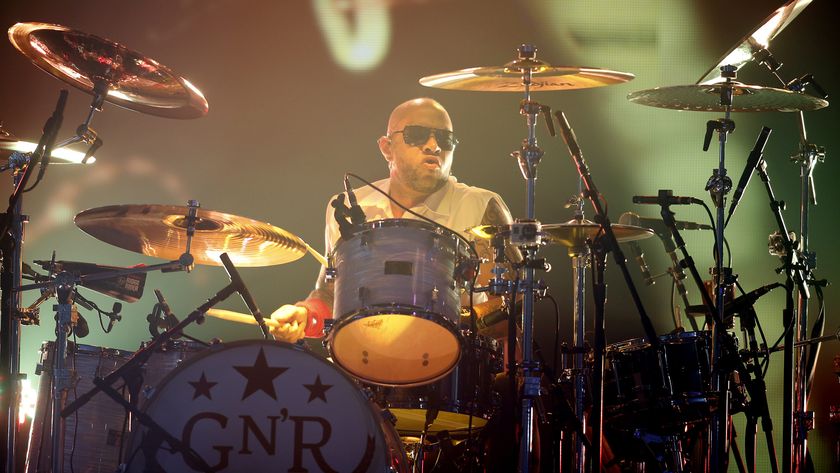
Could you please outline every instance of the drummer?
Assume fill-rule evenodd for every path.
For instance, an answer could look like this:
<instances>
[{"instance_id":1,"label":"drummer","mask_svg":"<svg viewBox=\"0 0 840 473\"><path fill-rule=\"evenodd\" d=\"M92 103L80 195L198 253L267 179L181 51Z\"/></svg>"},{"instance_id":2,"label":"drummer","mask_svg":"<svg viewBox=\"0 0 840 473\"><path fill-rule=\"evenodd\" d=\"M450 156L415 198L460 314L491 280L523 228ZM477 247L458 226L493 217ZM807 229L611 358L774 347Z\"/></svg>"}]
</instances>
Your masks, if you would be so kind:
<instances>
[{"instance_id":1,"label":"drummer","mask_svg":"<svg viewBox=\"0 0 840 473\"><path fill-rule=\"evenodd\" d=\"M501 225L513 222L509 210L499 195L491 191L458 182L451 172L457 142L449 115L442 105L430 98L417 98L398 105L389 116L386 133L378 139L379 149L389 168L389 177L373 183L402 205L421 215L458 232L479 225ZM275 339L294 342L306 337L323 337L324 320L333 317L333 284L327 281L322 267L314 289L304 301L280 306L270 317L277 323L270 326ZM395 218L416 218L370 187L366 185L355 192L368 221ZM332 252L340 235L333 208L328 204L327 209L325 236L327 253ZM484 292L476 295L475 311L480 316L499 306L499 300L488 300ZM487 241L478 241L476 247L480 257L492 262L493 258ZM483 267L478 280L479 285L488 279L488 272Z\"/></svg>"}]
</instances>

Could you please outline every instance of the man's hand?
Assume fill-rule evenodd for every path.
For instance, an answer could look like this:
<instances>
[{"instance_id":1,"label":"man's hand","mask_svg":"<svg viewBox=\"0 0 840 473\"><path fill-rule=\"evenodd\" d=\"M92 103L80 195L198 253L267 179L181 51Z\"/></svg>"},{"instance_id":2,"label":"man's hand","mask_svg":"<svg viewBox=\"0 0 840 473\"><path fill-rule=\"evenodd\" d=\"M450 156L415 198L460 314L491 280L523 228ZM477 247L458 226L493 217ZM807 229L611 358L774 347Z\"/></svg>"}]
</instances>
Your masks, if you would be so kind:
<instances>
[{"instance_id":1,"label":"man's hand","mask_svg":"<svg viewBox=\"0 0 840 473\"><path fill-rule=\"evenodd\" d=\"M296 342L305 337L305 331L308 318L308 310L304 307L286 304L275 310L271 315L271 320L276 323L269 324L270 331L276 340L285 341L291 343Z\"/></svg>"}]
</instances>

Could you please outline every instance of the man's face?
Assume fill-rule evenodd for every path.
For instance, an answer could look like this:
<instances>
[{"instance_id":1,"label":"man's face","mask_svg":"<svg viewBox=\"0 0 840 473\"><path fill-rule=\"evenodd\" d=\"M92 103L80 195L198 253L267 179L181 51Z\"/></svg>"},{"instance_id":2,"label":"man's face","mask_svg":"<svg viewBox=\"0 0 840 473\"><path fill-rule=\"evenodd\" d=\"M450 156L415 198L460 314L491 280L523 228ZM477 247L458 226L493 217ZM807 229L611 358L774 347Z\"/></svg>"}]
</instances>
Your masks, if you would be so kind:
<instances>
[{"instance_id":1,"label":"man's face","mask_svg":"<svg viewBox=\"0 0 840 473\"><path fill-rule=\"evenodd\" d=\"M452 130L451 121L444 110L427 104L422 104L407 110L391 124L389 132L390 144L389 143L390 155L389 163L391 177L398 180L404 185L419 193L432 193L445 183L450 174L453 158L453 148L437 140L436 134L444 134Z\"/></svg>"}]
</instances>

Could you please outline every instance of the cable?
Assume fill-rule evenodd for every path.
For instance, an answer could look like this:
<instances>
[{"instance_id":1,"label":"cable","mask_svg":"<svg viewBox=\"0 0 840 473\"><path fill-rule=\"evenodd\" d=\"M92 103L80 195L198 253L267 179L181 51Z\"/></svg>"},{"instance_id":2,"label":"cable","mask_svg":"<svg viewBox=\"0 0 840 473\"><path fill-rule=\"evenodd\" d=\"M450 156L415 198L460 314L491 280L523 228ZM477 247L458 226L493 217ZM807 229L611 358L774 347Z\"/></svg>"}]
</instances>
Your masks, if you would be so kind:
<instances>
[{"instance_id":1,"label":"cable","mask_svg":"<svg viewBox=\"0 0 840 473\"><path fill-rule=\"evenodd\" d=\"M406 212L416 217L437 227L452 233L472 248L471 242L468 240L458 232L451 229L426 217L415 212L398 202L387 193L370 182L363 178L353 173L347 173L345 175L353 177L370 187L377 192L383 195L396 205Z\"/></svg>"},{"instance_id":2,"label":"cable","mask_svg":"<svg viewBox=\"0 0 840 473\"><path fill-rule=\"evenodd\" d=\"M549 299L553 303L555 311L555 331L553 352L554 358L553 357L555 373L557 370L559 362L558 360L560 329L560 320L559 305L554 297L550 294L546 294L543 298Z\"/></svg>"}]
</instances>

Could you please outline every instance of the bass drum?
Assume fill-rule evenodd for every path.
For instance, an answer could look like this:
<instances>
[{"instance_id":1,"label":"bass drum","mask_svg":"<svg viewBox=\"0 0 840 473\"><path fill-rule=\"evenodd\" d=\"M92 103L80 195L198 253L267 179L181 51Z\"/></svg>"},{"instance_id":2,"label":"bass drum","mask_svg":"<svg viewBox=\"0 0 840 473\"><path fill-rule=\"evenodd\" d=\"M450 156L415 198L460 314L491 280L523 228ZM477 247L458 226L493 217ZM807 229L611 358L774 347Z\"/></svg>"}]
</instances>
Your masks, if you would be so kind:
<instances>
[{"instance_id":1,"label":"bass drum","mask_svg":"<svg viewBox=\"0 0 840 473\"><path fill-rule=\"evenodd\" d=\"M352 380L337 368L303 349L282 342L262 341L247 341L215 346L187 360L163 380L145 409L145 414L207 464L211 471L332 471L376 472L408 471L408 463L397 433L385 417L362 393ZM126 472L193 472L203 470L194 459L186 460L184 455L176 453L160 433L143 426L132 432L126 459Z\"/></svg>"}]
</instances>

